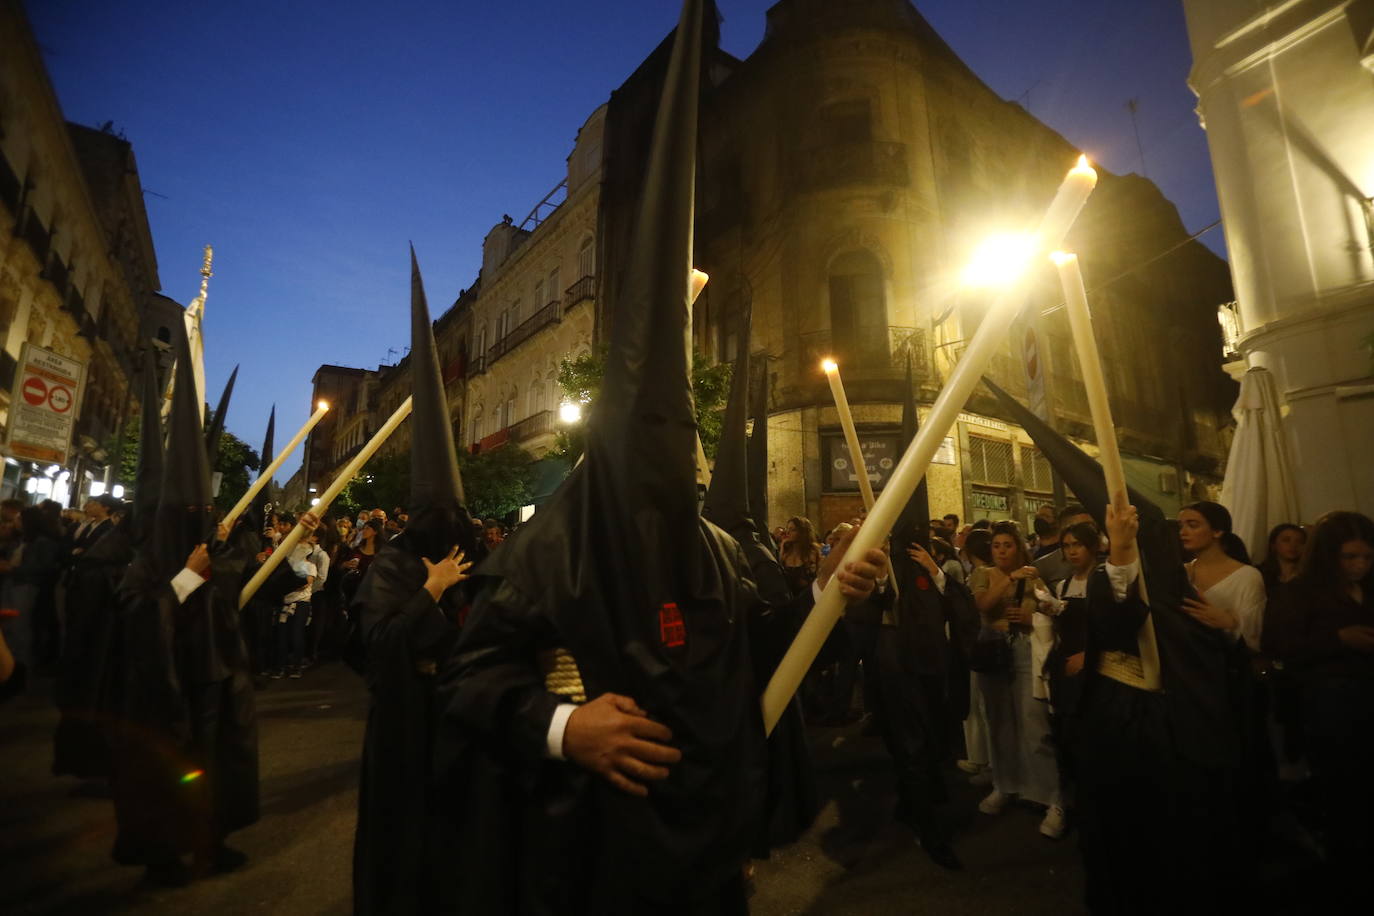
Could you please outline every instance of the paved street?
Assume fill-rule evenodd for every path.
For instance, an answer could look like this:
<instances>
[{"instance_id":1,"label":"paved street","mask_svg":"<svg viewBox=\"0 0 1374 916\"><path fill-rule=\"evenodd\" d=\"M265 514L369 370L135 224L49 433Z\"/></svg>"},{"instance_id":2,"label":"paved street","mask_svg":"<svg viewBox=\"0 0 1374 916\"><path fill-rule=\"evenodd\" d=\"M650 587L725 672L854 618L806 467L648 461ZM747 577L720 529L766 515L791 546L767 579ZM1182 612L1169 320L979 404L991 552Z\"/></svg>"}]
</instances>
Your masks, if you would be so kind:
<instances>
[{"instance_id":1,"label":"paved street","mask_svg":"<svg viewBox=\"0 0 1374 916\"><path fill-rule=\"evenodd\" d=\"M57 715L34 696L0 709L0 745L4 750L4 777L0 787L0 912L25 914L113 912L227 914L245 912L293 914L344 914L350 911L349 879L359 750L365 714L365 694L353 673L336 664L310 671L302 681L276 681L259 694L263 813L261 822L233 839L251 858L247 869L177 890L151 890L140 885L140 870L116 867L108 857L114 823L108 800L72 796L76 781L50 777L51 738ZM1038 837L1036 813L1016 808L995 819L967 814L956 846L968 870L951 875L930 864L906 830L891 823L886 759L877 740L829 730L814 733L827 803L819 822L804 840L759 868L753 911L757 916L849 914L1063 914L1076 912L1081 880L1074 838L1055 844ZM955 773L959 811L972 812L980 793Z\"/></svg>"}]
</instances>

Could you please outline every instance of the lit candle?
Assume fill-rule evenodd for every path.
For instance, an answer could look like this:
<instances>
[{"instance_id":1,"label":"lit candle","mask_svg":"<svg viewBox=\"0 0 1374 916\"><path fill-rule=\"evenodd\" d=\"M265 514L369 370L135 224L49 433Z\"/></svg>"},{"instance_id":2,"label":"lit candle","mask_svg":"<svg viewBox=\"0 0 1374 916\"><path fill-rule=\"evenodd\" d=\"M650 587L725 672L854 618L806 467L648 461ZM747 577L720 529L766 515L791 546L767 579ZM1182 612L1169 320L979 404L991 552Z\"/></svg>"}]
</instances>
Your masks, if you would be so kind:
<instances>
[{"instance_id":1,"label":"lit candle","mask_svg":"<svg viewBox=\"0 0 1374 916\"><path fill-rule=\"evenodd\" d=\"M832 359L827 358L822 361L822 367L827 377L843 433L849 450L851 462L857 475L859 488L866 511L871 512L875 501L872 487L847 398L836 362Z\"/></svg>"},{"instance_id":2,"label":"lit candle","mask_svg":"<svg viewBox=\"0 0 1374 916\"><path fill-rule=\"evenodd\" d=\"M366 463L410 414L412 407L412 398L408 396L388 420L336 477L310 511L318 516L322 516L348 483L360 472ZM275 570L290 554L306 534L305 526L298 522L289 534L285 537L241 591L239 602L241 610Z\"/></svg>"},{"instance_id":3,"label":"lit candle","mask_svg":"<svg viewBox=\"0 0 1374 916\"><path fill-rule=\"evenodd\" d=\"M251 504L254 499L270 481L285 461L310 432L322 419L329 409L329 405L323 401L319 401L316 410L305 424L276 457L260 474L247 491L221 522L229 530L241 515Z\"/></svg>"},{"instance_id":4,"label":"lit candle","mask_svg":"<svg viewBox=\"0 0 1374 916\"><path fill-rule=\"evenodd\" d=\"M1118 513L1129 506L1128 490L1098 348L1095 340L1085 288L1077 255L1056 250L1050 256L1058 270L1065 299L1065 306L1083 377L1083 381L1099 449L1099 462L1102 466L1109 500ZM1147 615L1137 634L1137 643L1144 681L1150 689L1159 690L1162 684L1158 646L1151 616ZM1143 576L1138 580L1141 597L1149 603Z\"/></svg>"},{"instance_id":5,"label":"lit candle","mask_svg":"<svg viewBox=\"0 0 1374 916\"><path fill-rule=\"evenodd\" d=\"M942 388L927 417L888 480L867 519L854 536L850 549L856 557L881 546L922 477L999 347L1024 298L1024 294L1008 287L998 295ZM845 600L833 575L769 682L761 699L765 730L770 734L844 609ZM1082 158L1062 182L1037 231L1035 251L1045 252L1058 248L1094 187L1097 175Z\"/></svg>"},{"instance_id":6,"label":"lit candle","mask_svg":"<svg viewBox=\"0 0 1374 916\"><path fill-rule=\"evenodd\" d=\"M1103 467L1109 499L1120 510L1128 505L1125 477L1098 348L1095 341L1086 293L1077 255L1056 250L1050 257L1058 269L1066 304L1066 310L1083 377L1083 382L1100 452L1099 461Z\"/></svg>"},{"instance_id":7,"label":"lit candle","mask_svg":"<svg viewBox=\"0 0 1374 916\"><path fill-rule=\"evenodd\" d=\"M690 272L689 283L689 309L694 306L709 279L709 274L693 267ZM696 443L696 459L698 467L699 476L703 485L709 489L711 481L711 468L704 450L704 446L698 433ZM690 315L687 325L687 354L689 370L692 362L691 341L691 324Z\"/></svg>"}]
</instances>

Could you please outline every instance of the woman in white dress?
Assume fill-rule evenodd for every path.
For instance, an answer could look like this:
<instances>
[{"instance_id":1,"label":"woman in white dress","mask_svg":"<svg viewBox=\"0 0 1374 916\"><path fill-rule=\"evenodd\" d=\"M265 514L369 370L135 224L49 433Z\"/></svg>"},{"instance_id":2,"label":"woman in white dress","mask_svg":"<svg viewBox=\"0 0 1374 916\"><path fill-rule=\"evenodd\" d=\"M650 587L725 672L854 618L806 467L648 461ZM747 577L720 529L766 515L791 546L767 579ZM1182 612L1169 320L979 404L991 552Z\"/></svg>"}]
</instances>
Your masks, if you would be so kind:
<instances>
[{"instance_id":1,"label":"woman in white dress","mask_svg":"<svg viewBox=\"0 0 1374 916\"><path fill-rule=\"evenodd\" d=\"M1185 600L1183 609L1203 624L1228 633L1234 638L1243 639L1248 649L1259 651L1267 593L1263 577L1258 569L1250 565L1245 546L1239 537L1233 533L1230 513L1218 503L1202 501L1185 506L1178 514L1182 546L1195 557L1187 565L1189 579L1199 594L1200 600Z\"/></svg>"}]
</instances>

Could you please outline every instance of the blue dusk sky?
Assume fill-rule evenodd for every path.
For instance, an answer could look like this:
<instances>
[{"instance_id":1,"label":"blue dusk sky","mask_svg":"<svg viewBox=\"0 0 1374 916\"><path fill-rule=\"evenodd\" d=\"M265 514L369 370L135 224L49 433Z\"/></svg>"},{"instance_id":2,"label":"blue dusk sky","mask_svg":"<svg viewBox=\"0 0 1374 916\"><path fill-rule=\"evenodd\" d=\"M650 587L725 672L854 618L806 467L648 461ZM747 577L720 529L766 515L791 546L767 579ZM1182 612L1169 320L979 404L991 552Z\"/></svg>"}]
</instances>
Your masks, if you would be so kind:
<instances>
[{"instance_id":1,"label":"blue dusk sky","mask_svg":"<svg viewBox=\"0 0 1374 916\"><path fill-rule=\"evenodd\" d=\"M243 364L227 427L257 448L271 406L277 403L279 441L304 421L310 411L310 376L321 363L371 367L392 360L408 342L408 241L414 241L436 318L478 274L482 237L507 212L519 222L562 178L577 129L676 24L676 0L477 2L473 0L244 0L192 4L182 0L28 0L29 13L66 118L93 126L109 121L131 141L138 159L164 292L185 304L196 294L203 244L216 247L206 318L207 387L212 401L235 363ZM917 9L998 95L1021 103L1112 172L1145 172L1179 208L1186 227L1194 232L1217 220L1218 209L1207 146L1186 81L1191 61L1180 0L924 0ZM742 58L762 39L769 0L721 0L723 48ZM1144 168L1126 104L1136 98ZM1202 237L1216 251L1224 246L1219 228Z\"/></svg>"}]
</instances>

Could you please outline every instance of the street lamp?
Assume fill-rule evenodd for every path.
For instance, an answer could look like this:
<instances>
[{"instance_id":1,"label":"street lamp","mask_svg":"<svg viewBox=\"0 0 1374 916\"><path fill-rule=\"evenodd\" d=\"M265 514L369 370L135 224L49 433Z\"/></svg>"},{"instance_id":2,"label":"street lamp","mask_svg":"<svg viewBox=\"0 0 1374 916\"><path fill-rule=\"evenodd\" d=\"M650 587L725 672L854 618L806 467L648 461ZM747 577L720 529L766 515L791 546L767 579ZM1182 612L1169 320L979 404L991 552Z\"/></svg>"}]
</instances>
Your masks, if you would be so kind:
<instances>
[{"instance_id":1,"label":"street lamp","mask_svg":"<svg viewBox=\"0 0 1374 916\"><path fill-rule=\"evenodd\" d=\"M578 423L582 418L582 408L580 404L570 401L564 401L559 408L559 419L563 424L570 425Z\"/></svg>"},{"instance_id":2,"label":"street lamp","mask_svg":"<svg viewBox=\"0 0 1374 916\"><path fill-rule=\"evenodd\" d=\"M1036 238L1029 234L998 234L989 237L979 244L962 274L963 285L970 287L1002 287L1011 285L1023 275L1036 252L1037 246Z\"/></svg>"}]
</instances>

